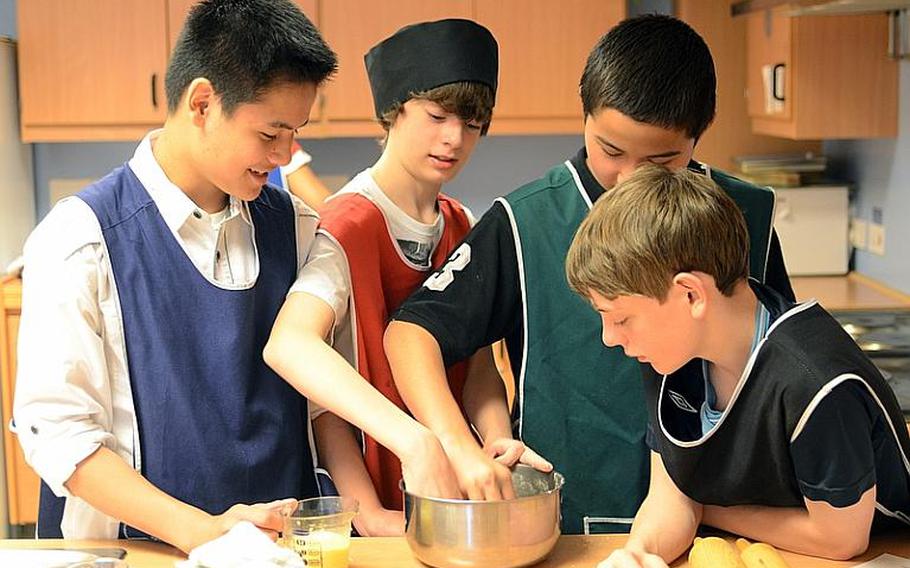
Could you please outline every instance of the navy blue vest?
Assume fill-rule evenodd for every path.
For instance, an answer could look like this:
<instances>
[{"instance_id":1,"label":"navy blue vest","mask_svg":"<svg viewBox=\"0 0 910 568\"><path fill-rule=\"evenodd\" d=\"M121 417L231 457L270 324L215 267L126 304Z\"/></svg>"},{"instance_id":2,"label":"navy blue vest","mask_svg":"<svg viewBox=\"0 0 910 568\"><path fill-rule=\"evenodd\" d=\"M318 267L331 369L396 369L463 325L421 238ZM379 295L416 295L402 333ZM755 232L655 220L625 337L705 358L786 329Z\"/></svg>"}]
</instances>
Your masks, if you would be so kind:
<instances>
[{"instance_id":1,"label":"navy blue vest","mask_svg":"<svg viewBox=\"0 0 910 568\"><path fill-rule=\"evenodd\" d=\"M297 273L296 218L289 195L266 185L258 198L249 204L258 251L259 275L253 287L243 290L226 290L212 283L198 271L174 237L145 188L126 165L78 193L99 219L110 260L122 312L130 380L137 419L142 476L173 497L215 515L238 503L264 502L287 497L306 498L318 494L309 444L307 401L265 364L261 354L280 307ZM64 500L57 497L42 483L38 535L59 538ZM131 527L122 527L123 536L146 536Z\"/></svg>"}]
</instances>

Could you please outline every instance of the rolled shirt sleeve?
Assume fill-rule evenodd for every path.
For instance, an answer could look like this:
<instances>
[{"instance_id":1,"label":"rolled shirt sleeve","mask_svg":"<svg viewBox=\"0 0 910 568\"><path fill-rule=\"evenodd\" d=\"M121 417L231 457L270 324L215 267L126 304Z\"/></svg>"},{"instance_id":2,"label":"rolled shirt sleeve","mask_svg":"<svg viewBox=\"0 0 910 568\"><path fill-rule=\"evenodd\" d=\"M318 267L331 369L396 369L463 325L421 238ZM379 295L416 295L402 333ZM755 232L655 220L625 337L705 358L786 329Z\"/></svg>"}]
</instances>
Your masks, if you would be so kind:
<instances>
[{"instance_id":1,"label":"rolled shirt sleeve","mask_svg":"<svg viewBox=\"0 0 910 568\"><path fill-rule=\"evenodd\" d=\"M351 289L350 280L350 274L345 255L338 243L328 236L320 232L316 237L305 264L299 270L297 278L287 294L300 293L307 293L318 298L324 302L332 309L336 326L347 315Z\"/></svg>"},{"instance_id":2,"label":"rolled shirt sleeve","mask_svg":"<svg viewBox=\"0 0 910 568\"><path fill-rule=\"evenodd\" d=\"M317 234L305 263L299 270L297 279L287 294L300 293L307 293L323 301L332 309L334 316L333 325L328 337L330 344L356 369L356 361L352 353L353 345L345 348L336 341L336 333L341 330L349 331L350 325L344 325L344 318L348 317L351 287L349 270L346 257L338 243L323 233ZM327 410L310 400L309 405L310 419L314 420Z\"/></svg>"},{"instance_id":3,"label":"rolled shirt sleeve","mask_svg":"<svg viewBox=\"0 0 910 568\"><path fill-rule=\"evenodd\" d=\"M97 222L86 204L74 199L55 208L29 238L25 248L22 309L18 341L18 366L13 416L13 427L29 464L58 496L69 496L64 484L82 461L103 445L121 453L131 452L131 448L119 448L114 434L115 424L114 408L120 399L130 400L130 391L112 383L110 365L123 366L123 360L107 361L103 338L105 312L116 309L113 289L100 266L106 262ZM119 426L131 428L130 423Z\"/></svg>"}]
</instances>

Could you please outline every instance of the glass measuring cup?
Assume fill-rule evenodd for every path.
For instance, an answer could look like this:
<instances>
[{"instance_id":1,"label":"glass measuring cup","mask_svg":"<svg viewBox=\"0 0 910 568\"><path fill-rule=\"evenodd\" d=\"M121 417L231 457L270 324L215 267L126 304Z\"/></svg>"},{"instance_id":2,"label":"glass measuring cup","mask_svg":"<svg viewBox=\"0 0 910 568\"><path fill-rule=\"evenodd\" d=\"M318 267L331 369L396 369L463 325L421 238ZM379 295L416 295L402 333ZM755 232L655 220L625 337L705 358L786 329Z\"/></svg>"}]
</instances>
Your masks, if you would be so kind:
<instances>
[{"instance_id":1,"label":"glass measuring cup","mask_svg":"<svg viewBox=\"0 0 910 568\"><path fill-rule=\"evenodd\" d=\"M297 507L285 519L282 539L284 546L293 550L305 561L308 568L347 568L351 529L351 522L358 509L358 502L354 498L333 496L312 498L299 501Z\"/></svg>"}]
</instances>

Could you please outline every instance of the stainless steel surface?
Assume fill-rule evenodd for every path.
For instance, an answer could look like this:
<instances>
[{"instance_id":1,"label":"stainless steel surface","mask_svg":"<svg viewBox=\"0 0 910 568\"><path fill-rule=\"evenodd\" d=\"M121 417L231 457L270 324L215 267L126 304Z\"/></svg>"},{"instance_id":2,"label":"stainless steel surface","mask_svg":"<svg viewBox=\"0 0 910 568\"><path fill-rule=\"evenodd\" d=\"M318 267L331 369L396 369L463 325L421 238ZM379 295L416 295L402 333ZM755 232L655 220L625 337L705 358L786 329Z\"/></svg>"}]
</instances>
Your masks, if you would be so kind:
<instances>
[{"instance_id":1,"label":"stainless steel surface","mask_svg":"<svg viewBox=\"0 0 910 568\"><path fill-rule=\"evenodd\" d=\"M405 491L406 539L412 551L420 561L438 568L474 567L493 568L511 568L530 565L543 559L552 549L560 535L559 520L560 491L564 481L563 476L555 472L544 474L522 464L513 469L512 480L519 497L505 501L480 501L439 499L417 496Z\"/></svg>"},{"instance_id":2,"label":"stainless steel surface","mask_svg":"<svg viewBox=\"0 0 910 568\"><path fill-rule=\"evenodd\" d=\"M907 417L910 418L910 356L903 358L899 357L879 358L872 358L873 363L879 368L895 395L902 410Z\"/></svg>"},{"instance_id":3,"label":"stainless steel surface","mask_svg":"<svg viewBox=\"0 0 910 568\"><path fill-rule=\"evenodd\" d=\"M905 415L910 417L910 311L846 311L832 314L865 353L880 370L894 392L901 408Z\"/></svg>"},{"instance_id":4,"label":"stainless steel surface","mask_svg":"<svg viewBox=\"0 0 910 568\"><path fill-rule=\"evenodd\" d=\"M836 312L832 314L857 343L872 358L890 357L910 357L910 312L864 311L854 311L850 312Z\"/></svg>"}]
</instances>

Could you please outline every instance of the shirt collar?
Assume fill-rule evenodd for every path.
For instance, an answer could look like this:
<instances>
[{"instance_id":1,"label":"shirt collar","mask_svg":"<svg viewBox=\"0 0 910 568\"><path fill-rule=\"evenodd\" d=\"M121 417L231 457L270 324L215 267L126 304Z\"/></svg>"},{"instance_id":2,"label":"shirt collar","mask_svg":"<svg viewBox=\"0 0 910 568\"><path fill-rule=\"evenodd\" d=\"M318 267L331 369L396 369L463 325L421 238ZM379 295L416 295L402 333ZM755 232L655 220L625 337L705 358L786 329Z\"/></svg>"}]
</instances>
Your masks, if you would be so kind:
<instances>
[{"instance_id":1,"label":"shirt collar","mask_svg":"<svg viewBox=\"0 0 910 568\"><path fill-rule=\"evenodd\" d=\"M151 143L163 132L161 128L148 133L139 144L128 164L130 168L145 188L154 202L167 226L174 232L178 232L197 210L202 217L209 216L200 208L177 186L169 179L154 156ZM246 203L230 195L227 215L224 220L224 223L238 216L247 223L251 224L249 211Z\"/></svg>"},{"instance_id":2,"label":"shirt collar","mask_svg":"<svg viewBox=\"0 0 910 568\"><path fill-rule=\"evenodd\" d=\"M605 193L605 189L596 179L593 175L587 164L587 152L583 145L575 156L570 159L570 163L575 167L584 190L593 204L599 197Z\"/></svg>"}]
</instances>

